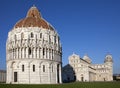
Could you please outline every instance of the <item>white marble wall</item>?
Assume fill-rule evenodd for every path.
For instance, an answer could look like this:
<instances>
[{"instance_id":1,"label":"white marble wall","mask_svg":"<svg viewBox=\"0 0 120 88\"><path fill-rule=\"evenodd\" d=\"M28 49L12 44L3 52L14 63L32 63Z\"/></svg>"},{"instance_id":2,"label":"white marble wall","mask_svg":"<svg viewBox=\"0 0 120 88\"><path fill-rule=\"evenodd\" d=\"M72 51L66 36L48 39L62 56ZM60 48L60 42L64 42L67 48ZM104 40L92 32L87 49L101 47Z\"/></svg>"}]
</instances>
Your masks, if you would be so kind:
<instances>
[{"instance_id":1,"label":"white marble wall","mask_svg":"<svg viewBox=\"0 0 120 88\"><path fill-rule=\"evenodd\" d=\"M70 72L72 73L68 75L69 71L70 70L65 67L63 69L63 76L64 80L67 80L67 77L70 77L71 80L73 77L74 76L68 76L70 75L74 75L76 76L76 80L74 81L113 81L113 62L110 61L113 61L109 57L109 60L106 60L106 62L102 64L91 64L84 60L85 59L80 59L82 58L78 55L74 54L70 56L69 57L69 66L73 67L71 68L73 72ZM74 73L76 74L73 74Z\"/></svg>"},{"instance_id":2,"label":"white marble wall","mask_svg":"<svg viewBox=\"0 0 120 88\"><path fill-rule=\"evenodd\" d=\"M62 60L61 58L62 54L61 45L58 37L59 37L57 33L53 30L45 29L44 28L32 27L24 28L15 28L10 31L8 35L8 38L6 44L6 50L7 76L7 83L13 83L32 84L41 84L58 83L62 83L61 74L61 68ZM17 82L14 82L14 72L17 72ZM24 72L22 72L22 65L24 65ZM35 72L33 72L33 65L35 65ZM45 72L43 72L43 64L45 67ZM59 71L56 69L58 69L57 66L59 63ZM59 77L58 79L58 75L59 73ZM52 70L53 72L50 71ZM59 82L58 80L59 78Z\"/></svg>"}]
</instances>

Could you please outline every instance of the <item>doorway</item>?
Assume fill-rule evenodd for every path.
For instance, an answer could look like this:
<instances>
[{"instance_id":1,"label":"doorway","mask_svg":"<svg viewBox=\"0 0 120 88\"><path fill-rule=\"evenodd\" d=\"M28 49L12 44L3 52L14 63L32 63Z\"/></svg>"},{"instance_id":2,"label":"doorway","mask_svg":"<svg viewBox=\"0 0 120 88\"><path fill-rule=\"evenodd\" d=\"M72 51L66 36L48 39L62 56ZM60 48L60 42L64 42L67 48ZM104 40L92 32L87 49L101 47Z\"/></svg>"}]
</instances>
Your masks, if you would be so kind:
<instances>
[{"instance_id":1,"label":"doorway","mask_svg":"<svg viewBox=\"0 0 120 88\"><path fill-rule=\"evenodd\" d=\"M57 83L60 83L59 79L60 81L59 74L59 64L57 64Z\"/></svg>"},{"instance_id":2,"label":"doorway","mask_svg":"<svg viewBox=\"0 0 120 88\"><path fill-rule=\"evenodd\" d=\"M14 82L17 82L17 72L14 72Z\"/></svg>"},{"instance_id":3,"label":"doorway","mask_svg":"<svg viewBox=\"0 0 120 88\"><path fill-rule=\"evenodd\" d=\"M83 82L84 81L84 77L81 77L81 81Z\"/></svg>"}]
</instances>

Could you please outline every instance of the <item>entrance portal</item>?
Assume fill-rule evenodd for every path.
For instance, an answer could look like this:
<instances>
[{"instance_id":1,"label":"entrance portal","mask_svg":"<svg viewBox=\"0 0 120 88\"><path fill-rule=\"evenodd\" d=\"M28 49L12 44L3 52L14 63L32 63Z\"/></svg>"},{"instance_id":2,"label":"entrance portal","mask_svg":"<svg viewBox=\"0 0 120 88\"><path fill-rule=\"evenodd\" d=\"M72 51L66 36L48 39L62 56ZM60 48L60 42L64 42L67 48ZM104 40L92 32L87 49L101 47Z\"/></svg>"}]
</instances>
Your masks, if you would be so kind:
<instances>
[{"instance_id":1,"label":"entrance portal","mask_svg":"<svg viewBox=\"0 0 120 88\"><path fill-rule=\"evenodd\" d=\"M14 82L17 82L17 72L14 72Z\"/></svg>"},{"instance_id":2,"label":"entrance portal","mask_svg":"<svg viewBox=\"0 0 120 88\"><path fill-rule=\"evenodd\" d=\"M84 77L81 77L81 81L83 82L84 81Z\"/></svg>"},{"instance_id":3,"label":"entrance portal","mask_svg":"<svg viewBox=\"0 0 120 88\"><path fill-rule=\"evenodd\" d=\"M57 64L57 83L60 83L59 78L59 64Z\"/></svg>"}]
</instances>

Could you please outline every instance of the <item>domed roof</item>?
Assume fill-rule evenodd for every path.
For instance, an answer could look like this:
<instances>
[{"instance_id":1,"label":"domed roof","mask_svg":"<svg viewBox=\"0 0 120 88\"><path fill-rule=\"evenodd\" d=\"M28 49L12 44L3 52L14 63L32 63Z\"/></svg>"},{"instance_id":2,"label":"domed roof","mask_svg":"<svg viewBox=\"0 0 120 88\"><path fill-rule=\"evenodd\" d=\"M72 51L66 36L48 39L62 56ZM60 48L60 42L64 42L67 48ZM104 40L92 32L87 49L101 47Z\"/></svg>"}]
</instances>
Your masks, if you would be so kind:
<instances>
[{"instance_id":1,"label":"domed roof","mask_svg":"<svg viewBox=\"0 0 120 88\"><path fill-rule=\"evenodd\" d=\"M89 59L88 55L85 55L83 58L83 60L88 61L86 62L91 63L92 62L90 58Z\"/></svg>"},{"instance_id":2,"label":"domed roof","mask_svg":"<svg viewBox=\"0 0 120 88\"><path fill-rule=\"evenodd\" d=\"M108 54L110 55L106 55L104 63L105 62L113 62L112 57L112 55Z\"/></svg>"},{"instance_id":3,"label":"domed roof","mask_svg":"<svg viewBox=\"0 0 120 88\"><path fill-rule=\"evenodd\" d=\"M32 7L28 10L26 18L22 19L16 23L14 27L16 28L19 27L42 27L46 29L49 29L54 30L52 26L46 21L43 19L38 9L34 6Z\"/></svg>"}]
</instances>

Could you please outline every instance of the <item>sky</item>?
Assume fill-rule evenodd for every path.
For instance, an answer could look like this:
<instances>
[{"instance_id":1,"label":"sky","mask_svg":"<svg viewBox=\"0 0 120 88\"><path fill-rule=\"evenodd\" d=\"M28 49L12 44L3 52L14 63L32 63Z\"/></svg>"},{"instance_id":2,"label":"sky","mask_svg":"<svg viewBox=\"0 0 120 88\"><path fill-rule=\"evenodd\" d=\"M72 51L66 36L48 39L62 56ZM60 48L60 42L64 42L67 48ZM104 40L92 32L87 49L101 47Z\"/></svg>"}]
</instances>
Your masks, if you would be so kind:
<instances>
[{"instance_id":1,"label":"sky","mask_svg":"<svg viewBox=\"0 0 120 88\"><path fill-rule=\"evenodd\" d=\"M0 69L6 69L6 43L8 32L12 29L16 22L20 20L21 18L25 18L26 15L28 10L34 5L38 8L43 18L49 22L55 28L59 35L61 40L63 53L62 58L63 66L64 66L69 63L68 62L68 57L74 53L80 56L82 58L86 53L91 59L93 64L100 64L104 63L105 56L108 54L111 54L113 58L114 63L113 67L114 71L114 74L119 73L120 73L120 1L118 0L0 0Z\"/></svg>"}]
</instances>

